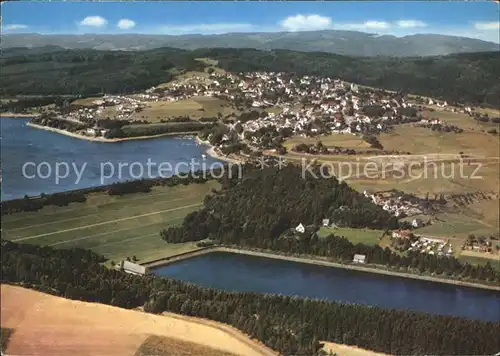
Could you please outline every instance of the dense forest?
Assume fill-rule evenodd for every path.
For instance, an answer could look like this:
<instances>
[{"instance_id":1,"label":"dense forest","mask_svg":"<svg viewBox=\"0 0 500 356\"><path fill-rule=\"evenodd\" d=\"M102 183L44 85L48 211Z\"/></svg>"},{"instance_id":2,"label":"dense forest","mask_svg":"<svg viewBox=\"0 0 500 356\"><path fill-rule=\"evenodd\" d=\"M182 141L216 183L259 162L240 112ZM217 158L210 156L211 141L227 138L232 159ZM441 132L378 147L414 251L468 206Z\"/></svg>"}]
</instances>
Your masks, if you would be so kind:
<instances>
[{"instance_id":1,"label":"dense forest","mask_svg":"<svg viewBox=\"0 0 500 356\"><path fill-rule=\"evenodd\" d=\"M203 70L204 65L195 59L190 52L176 49L164 48L143 52L139 52L84 50L68 50L46 53L42 53L38 50L31 54L25 52L19 56L10 56L0 59L0 65L2 69L2 85L0 92L1 96L30 95L61 95L66 94L88 96L97 95L101 93L130 93L142 90L162 82L169 82L177 72L192 70Z\"/></svg>"},{"instance_id":2,"label":"dense forest","mask_svg":"<svg viewBox=\"0 0 500 356\"><path fill-rule=\"evenodd\" d=\"M415 253L400 254L380 247L360 244L355 245L344 238L332 235L325 238L319 238L315 233L325 218L339 226L388 230L397 228L400 224L397 219L343 182L339 182L336 178L318 179L313 176L321 177L320 169L316 167L302 176L303 168L293 165L289 165L283 168L267 168L263 170L249 166L245 167L243 179L225 177L221 179L222 190L206 197L204 201L204 209L187 214L182 225L163 230L159 233L165 241L173 243L210 239L224 245L248 248L255 248L290 254L299 254L325 257L331 260L344 263L351 261L355 253L365 254L369 263L386 266L395 270L413 273L423 273L474 281L493 283L500 283L500 273L496 271L488 264L484 266L473 266L467 263L463 264L455 258ZM297 233L293 230L300 223L313 228L303 234Z\"/></svg>"},{"instance_id":3,"label":"dense forest","mask_svg":"<svg viewBox=\"0 0 500 356\"><path fill-rule=\"evenodd\" d=\"M84 129L89 126L78 122L61 119L55 117L51 117L47 114L40 115L42 116L31 118L30 123L37 125L44 126L61 130L64 130L70 132L76 132Z\"/></svg>"},{"instance_id":4,"label":"dense forest","mask_svg":"<svg viewBox=\"0 0 500 356\"><path fill-rule=\"evenodd\" d=\"M44 106L53 104L61 110L65 104L77 99L77 96L67 96L63 97L59 96L45 96L43 97L34 97L18 98L15 100L6 100L0 102L0 112L20 113L24 113L27 108L39 108Z\"/></svg>"},{"instance_id":5,"label":"dense forest","mask_svg":"<svg viewBox=\"0 0 500 356\"><path fill-rule=\"evenodd\" d=\"M181 227L173 227L163 233L164 238L170 242L197 241L212 237L219 239L222 243L260 246L270 240L275 239L287 230L300 224L320 224L323 218L329 218L340 226L380 229L398 228L397 219L343 182L339 182L336 178L326 179L318 179L313 176L322 177L318 167L313 168L304 174L301 167L294 165L288 165L282 168L267 168L262 170L254 166L246 165L241 179L233 175L232 179L226 175L221 181L223 188L219 193L206 197L204 209L189 214Z\"/></svg>"},{"instance_id":6,"label":"dense forest","mask_svg":"<svg viewBox=\"0 0 500 356\"><path fill-rule=\"evenodd\" d=\"M2 86L0 94L6 96L33 94L44 95L59 95L63 94L94 95L102 92L113 93L128 93L141 90L170 80L175 73L192 70L203 70L205 65L195 58L211 58L217 60L220 67L231 72L263 71L290 72L305 75L316 75L336 77L363 85L439 98L453 102L462 102L500 107L500 83L498 85L500 52L472 53L420 58L362 57L352 57L320 52L299 52L284 50L261 51L253 49L234 49L228 48L200 49L192 51L169 48L161 48L156 50L131 52L121 51L72 50L41 52L41 48L31 53L23 50L19 56L14 53L0 60L2 68Z\"/></svg>"},{"instance_id":7,"label":"dense forest","mask_svg":"<svg viewBox=\"0 0 500 356\"><path fill-rule=\"evenodd\" d=\"M165 311L206 318L232 325L285 355L315 355L320 347L319 341L329 341L357 346L389 354L441 354L448 355L471 354L494 354L499 348L500 324L455 317L441 316L412 312L302 298L252 293L234 293L200 287L189 283L155 276L141 277L109 269L101 265L103 258L88 250L77 249L59 250L53 248L2 241L1 250L1 283L14 283L73 299L103 303L125 308L133 308L144 305L146 312L158 313Z\"/></svg>"}]
</instances>

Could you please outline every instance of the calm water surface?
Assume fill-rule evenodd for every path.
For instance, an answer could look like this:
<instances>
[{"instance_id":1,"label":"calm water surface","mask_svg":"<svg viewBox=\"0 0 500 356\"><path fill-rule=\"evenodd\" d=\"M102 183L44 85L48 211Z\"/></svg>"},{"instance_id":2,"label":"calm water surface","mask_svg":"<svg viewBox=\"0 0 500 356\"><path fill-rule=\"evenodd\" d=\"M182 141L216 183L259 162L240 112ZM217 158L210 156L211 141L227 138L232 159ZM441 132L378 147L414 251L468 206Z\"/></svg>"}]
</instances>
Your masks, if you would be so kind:
<instances>
[{"instance_id":1,"label":"calm water surface","mask_svg":"<svg viewBox=\"0 0 500 356\"><path fill-rule=\"evenodd\" d=\"M208 166L218 161L208 156L204 161L202 157L208 147L202 145L198 145L193 138L184 138L164 137L153 139L129 141L116 143L106 143L92 142L26 126L28 119L15 119L1 118L1 126L2 200L21 198L25 195L38 195L42 193L51 193L95 186L121 181L140 178L140 169L137 164L130 169L130 165L135 162L141 162L146 179L148 174L147 165L148 159L157 165L151 165L151 176L158 176L158 166L164 162L170 164L173 171L179 162L189 162L193 159ZM48 173L48 166L52 170L51 175L46 178L37 177L30 179L23 176L23 165L27 162L32 162L36 165L47 162L40 167L41 176L45 177ZM69 164L70 169L68 176L56 182L55 175L55 166L57 162ZM27 176L36 175L36 170L34 166L28 166L26 170ZM78 176L73 167L80 171L86 163L80 182L76 180ZM178 166L179 171L185 172L189 170L188 166ZM65 176L65 169L61 164L60 168L61 176ZM122 167L120 175L118 163L129 163ZM101 171L105 172L105 176L101 178ZM110 170L114 168L114 175ZM172 175L167 172L163 175Z\"/></svg>"},{"instance_id":2,"label":"calm water surface","mask_svg":"<svg viewBox=\"0 0 500 356\"><path fill-rule=\"evenodd\" d=\"M378 306L386 308L407 309L429 313L465 317L475 319L500 322L500 293L497 292L437 283L322 266L222 252L214 252L155 269L154 274L171 277L208 287L232 291L250 291L326 299L330 300Z\"/></svg>"}]
</instances>

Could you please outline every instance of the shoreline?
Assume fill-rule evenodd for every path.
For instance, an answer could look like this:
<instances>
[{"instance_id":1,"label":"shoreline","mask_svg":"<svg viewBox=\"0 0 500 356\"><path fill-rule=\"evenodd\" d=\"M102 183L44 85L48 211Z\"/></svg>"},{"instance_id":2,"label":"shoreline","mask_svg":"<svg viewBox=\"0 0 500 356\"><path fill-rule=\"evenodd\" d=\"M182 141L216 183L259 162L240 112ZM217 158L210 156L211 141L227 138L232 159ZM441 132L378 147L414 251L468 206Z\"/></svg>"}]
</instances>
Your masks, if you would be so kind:
<instances>
[{"instance_id":1,"label":"shoreline","mask_svg":"<svg viewBox=\"0 0 500 356\"><path fill-rule=\"evenodd\" d=\"M207 141L203 141L197 136L197 132L174 132L155 135L108 139L101 137L92 137L71 132L64 130L41 125L40 125L29 122L26 125L30 127L60 134L70 137L84 140L92 142L111 143L123 142L127 141L151 139L163 137L186 136L194 137L198 144L207 146L206 154L216 159L230 163L237 164L243 164L244 161L219 154L216 152L214 147Z\"/></svg>"},{"instance_id":2,"label":"shoreline","mask_svg":"<svg viewBox=\"0 0 500 356\"><path fill-rule=\"evenodd\" d=\"M208 253L217 252L223 252L274 259L306 264L345 269L391 276L403 278L407 278L445 284L500 292L500 286L491 285L430 276L425 276L404 272L393 271L369 265L364 265L344 264L336 262L332 262L325 259L302 256L293 256L283 255L272 252L242 249L229 247L217 247L210 247L200 248L193 251L183 253L165 258L147 262L140 264L150 268L154 268L166 266L178 262L203 255Z\"/></svg>"},{"instance_id":3,"label":"shoreline","mask_svg":"<svg viewBox=\"0 0 500 356\"><path fill-rule=\"evenodd\" d=\"M1 113L0 118L14 118L12 119L21 118L25 119L28 118L35 118L41 115L37 114L30 114L16 113L12 113L8 112L6 113Z\"/></svg>"},{"instance_id":4,"label":"shoreline","mask_svg":"<svg viewBox=\"0 0 500 356\"><path fill-rule=\"evenodd\" d=\"M123 142L127 141L151 139L163 137L176 136L193 136L198 144L207 146L206 154L216 159L234 164L245 164L244 160L234 157L225 156L216 152L215 147L213 146L207 141L202 140L198 137L197 132L173 132L147 136L143 136L120 138L107 139L102 137L92 137L76 133L70 132L66 130L35 124L29 121L26 125L30 127L60 134L70 137L92 142L111 143ZM15 118L32 118L37 116L29 115L31 116L18 116ZM23 113L18 115L24 115Z\"/></svg>"},{"instance_id":5,"label":"shoreline","mask_svg":"<svg viewBox=\"0 0 500 356\"><path fill-rule=\"evenodd\" d=\"M196 134L196 142L201 145L205 145L208 147L206 151L207 155L211 156L213 158L230 163L237 164L244 164L244 161L236 158L233 158L226 156L220 154L215 151L215 147L213 146L207 141L201 140Z\"/></svg>"},{"instance_id":6,"label":"shoreline","mask_svg":"<svg viewBox=\"0 0 500 356\"><path fill-rule=\"evenodd\" d=\"M95 142L112 143L128 141L137 140L152 139L161 137L174 136L194 136L197 134L193 132L183 132L167 133L149 136L140 136L134 137L118 138L108 139L101 137L92 137L71 132L64 130L41 125L35 124L28 122L27 126L43 130L57 133L74 138Z\"/></svg>"}]
</instances>

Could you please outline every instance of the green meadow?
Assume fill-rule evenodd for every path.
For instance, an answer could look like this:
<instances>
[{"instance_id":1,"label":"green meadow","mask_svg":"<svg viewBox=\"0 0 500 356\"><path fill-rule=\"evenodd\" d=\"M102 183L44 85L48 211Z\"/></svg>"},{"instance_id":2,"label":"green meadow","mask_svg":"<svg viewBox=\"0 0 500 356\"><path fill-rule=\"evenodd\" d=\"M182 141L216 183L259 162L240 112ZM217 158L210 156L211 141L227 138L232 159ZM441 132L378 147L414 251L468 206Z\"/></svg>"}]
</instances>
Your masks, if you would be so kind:
<instances>
[{"instance_id":1,"label":"green meadow","mask_svg":"<svg viewBox=\"0 0 500 356\"><path fill-rule=\"evenodd\" d=\"M84 203L73 203L64 207L46 207L36 212L24 212L2 217L2 237L15 242L47 245L59 248L77 247L90 249L112 260L135 256L141 261L151 260L176 254L196 248L195 243L169 244L163 241L159 234L160 230L180 224L187 214L202 207L204 197L214 188L218 188L218 182L208 182L203 184L180 185L173 187L154 187L150 193L129 194L122 196L110 196L103 193L91 194Z\"/></svg>"}]
</instances>

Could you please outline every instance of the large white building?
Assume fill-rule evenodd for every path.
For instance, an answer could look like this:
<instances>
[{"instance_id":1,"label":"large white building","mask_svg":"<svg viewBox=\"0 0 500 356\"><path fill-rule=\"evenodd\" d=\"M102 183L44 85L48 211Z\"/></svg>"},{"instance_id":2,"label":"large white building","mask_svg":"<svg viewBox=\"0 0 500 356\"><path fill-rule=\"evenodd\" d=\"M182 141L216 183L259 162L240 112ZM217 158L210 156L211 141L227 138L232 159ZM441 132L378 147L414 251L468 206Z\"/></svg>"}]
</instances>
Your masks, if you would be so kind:
<instances>
[{"instance_id":1,"label":"large white building","mask_svg":"<svg viewBox=\"0 0 500 356\"><path fill-rule=\"evenodd\" d=\"M355 254L353 260L353 262L358 263L363 263L363 265L366 261L366 256L361 254Z\"/></svg>"},{"instance_id":2,"label":"large white building","mask_svg":"<svg viewBox=\"0 0 500 356\"><path fill-rule=\"evenodd\" d=\"M124 260L122 260L117 266L118 269L127 273L129 273L137 275L147 275L151 273L150 269L147 267Z\"/></svg>"}]
</instances>

